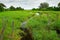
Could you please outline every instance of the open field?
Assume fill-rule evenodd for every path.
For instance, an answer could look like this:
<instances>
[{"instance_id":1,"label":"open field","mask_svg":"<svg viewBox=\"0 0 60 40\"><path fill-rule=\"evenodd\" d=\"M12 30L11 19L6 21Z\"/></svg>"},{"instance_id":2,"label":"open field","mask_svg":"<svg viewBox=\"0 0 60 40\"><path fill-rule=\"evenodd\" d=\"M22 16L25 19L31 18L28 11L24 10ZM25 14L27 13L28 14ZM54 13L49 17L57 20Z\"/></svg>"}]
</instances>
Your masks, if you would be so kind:
<instances>
[{"instance_id":1,"label":"open field","mask_svg":"<svg viewBox=\"0 0 60 40\"><path fill-rule=\"evenodd\" d=\"M34 40L60 40L60 37L58 37L58 34L56 33L56 30L52 30L56 27L60 30L60 12L59 11L39 11L41 14L37 16L36 14L34 17L33 16L36 12L38 12L38 11L5 11L5 12L2 12L0 13L0 35L3 27L4 27L3 25L5 24L7 24L5 25L4 33L3 33L4 40L8 40L8 39L11 40L12 39L12 40L19 40L21 37L18 35L19 34L20 30L18 29L20 26L22 22L26 21L26 20L29 20L29 21L27 22L26 27L31 27L32 30L33 36L34 37ZM30 17L32 17L32 19L30 19L30 20L29 19ZM14 22L14 23L13 22ZM12 23L13 23L13 24ZM14 31L13 30L14 30ZM13 31L13 32L12 32ZM13 35L13 36L12 36Z\"/></svg>"}]
</instances>

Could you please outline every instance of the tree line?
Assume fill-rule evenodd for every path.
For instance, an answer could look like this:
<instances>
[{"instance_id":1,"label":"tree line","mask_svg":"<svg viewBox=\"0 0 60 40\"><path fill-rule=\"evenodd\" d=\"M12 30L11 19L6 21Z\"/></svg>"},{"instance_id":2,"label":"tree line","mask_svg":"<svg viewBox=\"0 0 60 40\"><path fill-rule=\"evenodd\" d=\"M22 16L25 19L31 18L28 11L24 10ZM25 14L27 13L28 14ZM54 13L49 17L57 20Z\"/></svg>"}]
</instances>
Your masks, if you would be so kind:
<instances>
[{"instance_id":1,"label":"tree line","mask_svg":"<svg viewBox=\"0 0 60 40\"><path fill-rule=\"evenodd\" d=\"M60 2L59 2L56 8L56 6L51 6L51 8L47 2L44 2L39 4L41 5L37 8L33 8L32 10L36 10L47 11L60 11Z\"/></svg>"},{"instance_id":2,"label":"tree line","mask_svg":"<svg viewBox=\"0 0 60 40\"><path fill-rule=\"evenodd\" d=\"M24 8L18 7L15 8L14 6L11 6L8 8L5 7L7 6L2 3L0 3L0 12L5 11L13 11L20 10L24 10Z\"/></svg>"},{"instance_id":3,"label":"tree line","mask_svg":"<svg viewBox=\"0 0 60 40\"><path fill-rule=\"evenodd\" d=\"M38 8L34 8L31 10L35 10L44 11L60 11L60 1L57 6L58 7L54 6L55 7L50 7L48 3L47 2L43 2L42 4L41 2ZM14 6L11 6L8 8L5 7L7 6L2 3L0 3L0 12L5 11L13 11L20 10L24 10L24 8L18 7L15 8Z\"/></svg>"}]
</instances>

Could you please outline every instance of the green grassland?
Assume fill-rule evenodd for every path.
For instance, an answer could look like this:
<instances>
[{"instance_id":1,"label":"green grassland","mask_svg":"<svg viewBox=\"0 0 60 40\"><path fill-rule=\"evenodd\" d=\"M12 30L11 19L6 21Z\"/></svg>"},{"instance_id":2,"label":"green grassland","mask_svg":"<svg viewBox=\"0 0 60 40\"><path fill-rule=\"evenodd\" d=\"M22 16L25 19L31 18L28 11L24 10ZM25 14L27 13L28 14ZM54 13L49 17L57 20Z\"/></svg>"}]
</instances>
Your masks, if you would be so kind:
<instances>
[{"instance_id":1,"label":"green grassland","mask_svg":"<svg viewBox=\"0 0 60 40\"><path fill-rule=\"evenodd\" d=\"M32 16L37 12L39 12L37 11L6 11L4 12L0 12L0 33L1 35L1 31L3 27L2 22L5 23L7 24L4 32L4 40L11 40L10 36L11 36L12 32L12 24L11 26L13 20L14 22L14 38L12 40L19 40L21 37L18 35L20 31L18 28L20 27L21 23L27 20L29 20L27 23L26 26L27 27L31 27L34 39L35 40L60 40L60 39L57 34L55 30L52 30L56 27L55 26L59 28L60 30L60 12L58 11L39 11L41 14L39 16L35 15L34 17ZM31 19L30 20L28 19L31 17L32 17L34 18ZM9 22L6 21L7 19L8 21ZM4 22L3 21L4 18ZM49 26L48 24L49 22ZM57 14L58 14L58 15L57 16Z\"/></svg>"}]
</instances>

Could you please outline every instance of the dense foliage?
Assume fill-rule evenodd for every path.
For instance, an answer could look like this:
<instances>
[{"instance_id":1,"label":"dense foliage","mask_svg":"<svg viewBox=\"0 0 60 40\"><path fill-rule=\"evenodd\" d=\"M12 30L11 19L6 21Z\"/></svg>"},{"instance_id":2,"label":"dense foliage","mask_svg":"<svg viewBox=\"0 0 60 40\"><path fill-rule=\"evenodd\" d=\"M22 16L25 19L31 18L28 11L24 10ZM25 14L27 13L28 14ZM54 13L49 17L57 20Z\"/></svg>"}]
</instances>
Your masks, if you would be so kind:
<instances>
[{"instance_id":1,"label":"dense foliage","mask_svg":"<svg viewBox=\"0 0 60 40\"><path fill-rule=\"evenodd\" d=\"M4 7L7 7L2 3L0 3L0 12L4 11Z\"/></svg>"},{"instance_id":2,"label":"dense foliage","mask_svg":"<svg viewBox=\"0 0 60 40\"><path fill-rule=\"evenodd\" d=\"M54 7L49 7L49 4L45 2L39 4L41 5L37 8L33 8L32 10L36 10L45 11L60 11L60 3L58 3L57 7L53 6Z\"/></svg>"},{"instance_id":3,"label":"dense foliage","mask_svg":"<svg viewBox=\"0 0 60 40\"><path fill-rule=\"evenodd\" d=\"M32 28L33 32L32 30L33 34L34 40L60 40L60 36L59 38L60 33L59 35L56 31L57 29L60 31L60 21L59 17L60 19L60 14L56 12L39 12L42 13L41 15L33 17L28 23L27 26ZM55 28L56 30L54 30Z\"/></svg>"},{"instance_id":4,"label":"dense foliage","mask_svg":"<svg viewBox=\"0 0 60 40\"><path fill-rule=\"evenodd\" d=\"M45 2L43 3L41 3L39 7L40 8L48 8L49 6L49 4Z\"/></svg>"}]
</instances>

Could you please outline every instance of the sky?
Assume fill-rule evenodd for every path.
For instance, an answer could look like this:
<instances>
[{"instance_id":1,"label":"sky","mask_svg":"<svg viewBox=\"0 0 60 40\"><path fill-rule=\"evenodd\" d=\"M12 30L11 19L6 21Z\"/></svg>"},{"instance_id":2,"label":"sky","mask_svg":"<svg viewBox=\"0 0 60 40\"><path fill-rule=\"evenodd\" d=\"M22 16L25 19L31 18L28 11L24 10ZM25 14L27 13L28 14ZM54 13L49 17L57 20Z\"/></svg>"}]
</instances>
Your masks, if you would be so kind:
<instances>
[{"instance_id":1,"label":"sky","mask_svg":"<svg viewBox=\"0 0 60 40\"><path fill-rule=\"evenodd\" d=\"M7 8L13 5L15 7L19 7L19 6L25 9L27 9L38 8L40 4L41 3L45 2L49 3L49 6L57 6L60 1L60 0L0 0L0 3L4 3L7 7Z\"/></svg>"}]
</instances>

